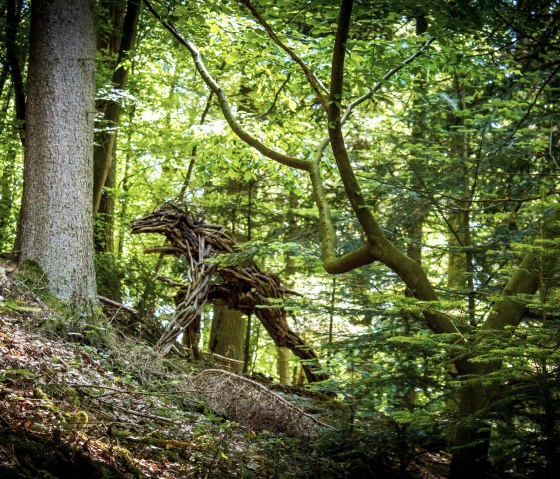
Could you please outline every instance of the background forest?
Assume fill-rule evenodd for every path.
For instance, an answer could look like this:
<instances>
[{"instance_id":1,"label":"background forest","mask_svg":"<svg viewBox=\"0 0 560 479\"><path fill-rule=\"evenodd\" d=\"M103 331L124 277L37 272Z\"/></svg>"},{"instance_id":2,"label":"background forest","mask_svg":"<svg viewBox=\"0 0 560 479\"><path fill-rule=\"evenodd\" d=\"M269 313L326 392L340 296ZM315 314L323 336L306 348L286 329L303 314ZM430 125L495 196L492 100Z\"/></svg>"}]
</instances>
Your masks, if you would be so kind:
<instances>
[{"instance_id":1,"label":"background forest","mask_svg":"<svg viewBox=\"0 0 560 479\"><path fill-rule=\"evenodd\" d=\"M360 478L390 459L404 472L418 448L451 451L450 477L552 477L560 465L560 329L559 258L560 3L554 0L361 0L252 0L204 2L196 0L99 0L95 6L95 122L92 161L86 169L91 207L93 242L75 254L95 260L95 273L82 261L60 257L64 242L53 243L51 254L34 256L50 239L35 243L28 238L40 194L33 190L33 171L55 184L62 178L79 182L66 167L33 166L33 133L40 123L51 125L45 138L54 138L70 124L53 99L54 120L46 120L31 100L34 71L42 38L31 24L31 10L44 8L44 1L2 0L0 63L0 248L4 259L34 260L45 273L53 295L77 304L77 315L89 316L99 297L135 310L122 325L129 335L156 346L175 315L177 287L193 281L193 268L187 257L164 253L170 242L158 234L132 234L132 224L167 203L180 207L194 222L226 226L240 248L209 260L219 268L243 268L255 264L278 277L289 293L246 314L223 300L199 306L197 317L166 346L195 360L213 353L233 370L319 391L338 407L336 430L323 444L324 453L344 463ZM259 308L284 310L287 323L306 346L291 347L271 335L259 320ZM78 277L90 279L89 293L66 292L64 284L79 282L48 272L71 262ZM72 200L49 198L45 211L70 217L79 205Z\"/></svg>"}]
</instances>

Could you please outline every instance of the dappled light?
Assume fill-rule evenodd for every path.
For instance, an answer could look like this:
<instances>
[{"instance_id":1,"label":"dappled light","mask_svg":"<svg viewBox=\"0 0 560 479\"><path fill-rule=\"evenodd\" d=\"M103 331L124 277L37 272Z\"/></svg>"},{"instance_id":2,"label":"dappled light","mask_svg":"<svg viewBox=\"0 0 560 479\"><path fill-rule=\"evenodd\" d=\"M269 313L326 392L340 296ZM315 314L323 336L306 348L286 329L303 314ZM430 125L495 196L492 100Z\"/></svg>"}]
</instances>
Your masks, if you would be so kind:
<instances>
[{"instance_id":1,"label":"dappled light","mask_svg":"<svg viewBox=\"0 0 560 479\"><path fill-rule=\"evenodd\" d=\"M560 96L560 3L556 0L515 1L305 0L73 0L0 0L0 359L0 477L277 478L498 479L555 478L560 467L560 262Z\"/></svg>"}]
</instances>

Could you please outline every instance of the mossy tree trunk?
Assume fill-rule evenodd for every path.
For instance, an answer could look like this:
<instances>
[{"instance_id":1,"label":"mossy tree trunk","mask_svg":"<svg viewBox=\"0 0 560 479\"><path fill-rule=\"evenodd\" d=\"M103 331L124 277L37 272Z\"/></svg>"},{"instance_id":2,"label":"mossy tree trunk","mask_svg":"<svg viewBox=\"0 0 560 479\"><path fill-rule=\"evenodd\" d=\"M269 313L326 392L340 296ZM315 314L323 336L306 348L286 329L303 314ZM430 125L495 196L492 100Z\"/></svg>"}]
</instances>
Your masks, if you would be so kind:
<instances>
[{"instance_id":1,"label":"mossy tree trunk","mask_svg":"<svg viewBox=\"0 0 560 479\"><path fill-rule=\"evenodd\" d=\"M486 380L489 374L501 368L501 364L497 362L483 364L471 363L466 359L456 363L461 373L480 381L467 381L460 387L458 411L459 416L449 479L461 479L469 477L484 477L487 465L486 459L490 441L490 429L484 419L484 410L491 402L494 392L495 385ZM521 323L526 312L526 304L518 298L521 296L534 295L542 284L543 276L542 266L544 261L551 271L559 259L552 253L545 258L540 252L541 258L535 253L528 254L516 269L502 292L501 298L495 303L487 319L481 326L481 331L497 332L509 327L511 331ZM546 223L542 233L542 241L560 236L560 211L557 211Z\"/></svg>"},{"instance_id":2,"label":"mossy tree trunk","mask_svg":"<svg viewBox=\"0 0 560 479\"><path fill-rule=\"evenodd\" d=\"M40 266L47 278L51 292L61 300L71 300L89 307L96 302L96 289L93 257L92 194L92 181L95 78L95 6L93 0L35 0L32 5L24 179L20 232L21 260L33 260Z\"/></svg>"}]
</instances>

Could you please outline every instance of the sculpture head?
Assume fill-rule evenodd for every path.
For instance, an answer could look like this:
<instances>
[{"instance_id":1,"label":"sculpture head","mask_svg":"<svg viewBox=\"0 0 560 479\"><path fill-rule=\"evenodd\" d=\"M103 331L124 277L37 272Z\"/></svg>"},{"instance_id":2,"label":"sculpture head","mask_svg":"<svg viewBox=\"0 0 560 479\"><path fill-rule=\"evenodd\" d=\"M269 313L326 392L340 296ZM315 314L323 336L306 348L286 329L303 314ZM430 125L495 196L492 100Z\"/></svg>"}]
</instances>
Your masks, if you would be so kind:
<instances>
[{"instance_id":1,"label":"sculpture head","mask_svg":"<svg viewBox=\"0 0 560 479\"><path fill-rule=\"evenodd\" d=\"M178 204L170 202L166 202L151 213L143 217L136 220L132 223L132 234L151 233L157 233L166 234L183 222L191 229L197 222L193 221L190 215Z\"/></svg>"}]
</instances>

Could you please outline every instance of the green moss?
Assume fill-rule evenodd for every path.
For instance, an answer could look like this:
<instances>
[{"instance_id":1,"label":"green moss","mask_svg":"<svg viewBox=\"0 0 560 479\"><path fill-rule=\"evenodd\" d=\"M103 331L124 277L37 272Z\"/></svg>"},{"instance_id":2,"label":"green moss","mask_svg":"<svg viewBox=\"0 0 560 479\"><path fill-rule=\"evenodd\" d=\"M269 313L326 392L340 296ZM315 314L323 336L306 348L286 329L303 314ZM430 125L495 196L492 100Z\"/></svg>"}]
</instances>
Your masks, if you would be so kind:
<instances>
[{"instance_id":1,"label":"green moss","mask_svg":"<svg viewBox=\"0 0 560 479\"><path fill-rule=\"evenodd\" d=\"M70 404L74 406L77 406L81 404L83 399L81 394L74 388L70 387L64 387L61 392L64 396L64 399Z\"/></svg>"},{"instance_id":2,"label":"green moss","mask_svg":"<svg viewBox=\"0 0 560 479\"><path fill-rule=\"evenodd\" d=\"M77 426L84 426L88 424L89 418L87 412L80 410L79 411L68 413L64 413L64 419L69 423L73 424Z\"/></svg>"},{"instance_id":3,"label":"green moss","mask_svg":"<svg viewBox=\"0 0 560 479\"><path fill-rule=\"evenodd\" d=\"M20 292L23 296L27 293L31 293L41 300L46 306L53 310L58 311L65 308L65 304L53 296L49 289L48 282L46 276L39 265L35 261L29 260L25 260L20 263L14 277L24 285L24 289Z\"/></svg>"},{"instance_id":4,"label":"green moss","mask_svg":"<svg viewBox=\"0 0 560 479\"><path fill-rule=\"evenodd\" d=\"M18 271L15 273L17 278L25 283L28 287L35 287L39 288L48 289L48 282L44 273L38 263L32 260L26 259L19 263Z\"/></svg>"},{"instance_id":5,"label":"green moss","mask_svg":"<svg viewBox=\"0 0 560 479\"><path fill-rule=\"evenodd\" d=\"M138 473L133 468L127 467L122 471L111 465L95 461L89 457L81 450L41 435L22 431L0 429L0 444L10 444L11 459L10 464L4 463L0 469L0 477L4 478L27 479L73 479L77 478L84 479L122 479L130 477L131 473L138 478Z\"/></svg>"}]
</instances>

